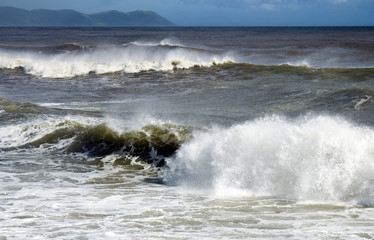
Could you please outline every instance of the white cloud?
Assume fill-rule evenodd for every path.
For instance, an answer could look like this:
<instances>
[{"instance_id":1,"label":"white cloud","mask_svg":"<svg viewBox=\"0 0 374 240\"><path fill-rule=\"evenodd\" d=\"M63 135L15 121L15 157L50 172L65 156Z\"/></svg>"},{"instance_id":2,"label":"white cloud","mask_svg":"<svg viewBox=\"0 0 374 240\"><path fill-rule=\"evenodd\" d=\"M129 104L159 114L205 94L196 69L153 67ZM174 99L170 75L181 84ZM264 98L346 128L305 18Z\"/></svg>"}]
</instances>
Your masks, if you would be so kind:
<instances>
[{"instance_id":1,"label":"white cloud","mask_svg":"<svg viewBox=\"0 0 374 240\"><path fill-rule=\"evenodd\" d=\"M331 2L335 4L346 3L349 1L347 0L329 0L329 2Z\"/></svg>"},{"instance_id":2,"label":"white cloud","mask_svg":"<svg viewBox=\"0 0 374 240\"><path fill-rule=\"evenodd\" d=\"M241 8L244 7L257 7L269 10L274 10L278 4L281 4L282 0L178 0L180 3L192 5L207 5L221 7Z\"/></svg>"},{"instance_id":3,"label":"white cloud","mask_svg":"<svg viewBox=\"0 0 374 240\"><path fill-rule=\"evenodd\" d=\"M260 6L262 9L269 10L275 10L276 9L276 5L272 4L271 4L263 3L265 4L261 4Z\"/></svg>"},{"instance_id":4,"label":"white cloud","mask_svg":"<svg viewBox=\"0 0 374 240\"><path fill-rule=\"evenodd\" d=\"M174 1L191 6L195 6L202 5L207 7L230 8L253 9L271 11L282 9L288 9L293 10L318 6L322 6L332 4L338 5L350 2L352 0L160 0L163 1ZM374 1L374 0L366 0L369 1Z\"/></svg>"}]
</instances>

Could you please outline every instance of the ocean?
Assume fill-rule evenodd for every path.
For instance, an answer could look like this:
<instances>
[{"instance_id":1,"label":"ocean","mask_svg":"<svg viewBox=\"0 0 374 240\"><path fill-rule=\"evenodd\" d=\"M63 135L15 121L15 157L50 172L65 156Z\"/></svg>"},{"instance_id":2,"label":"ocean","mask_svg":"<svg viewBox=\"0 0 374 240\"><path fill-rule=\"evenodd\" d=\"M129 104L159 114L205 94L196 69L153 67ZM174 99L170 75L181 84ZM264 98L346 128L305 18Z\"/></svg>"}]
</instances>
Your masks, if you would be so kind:
<instances>
[{"instance_id":1,"label":"ocean","mask_svg":"<svg viewBox=\"0 0 374 240\"><path fill-rule=\"evenodd\" d=\"M168 28L0 28L0 239L306 239L374 239L374 27L240 27L234 28L172 27Z\"/></svg>"}]
</instances>

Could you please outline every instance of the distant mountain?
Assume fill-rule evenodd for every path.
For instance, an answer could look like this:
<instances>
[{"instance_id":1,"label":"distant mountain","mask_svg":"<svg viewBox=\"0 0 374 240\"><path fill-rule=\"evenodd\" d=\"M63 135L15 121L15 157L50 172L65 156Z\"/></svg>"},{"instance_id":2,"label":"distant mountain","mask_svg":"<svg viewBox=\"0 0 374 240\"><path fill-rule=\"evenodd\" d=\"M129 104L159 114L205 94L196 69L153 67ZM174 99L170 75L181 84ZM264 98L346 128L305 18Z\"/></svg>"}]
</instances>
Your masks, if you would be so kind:
<instances>
[{"instance_id":1,"label":"distant mountain","mask_svg":"<svg viewBox=\"0 0 374 240\"><path fill-rule=\"evenodd\" d=\"M175 25L165 18L152 11L135 11L126 13L117 11L110 11L91 14L86 14L72 10L58 10L36 9L30 11L12 7L0 7L0 26L70 26L74 27L83 26L173 26Z\"/></svg>"}]
</instances>

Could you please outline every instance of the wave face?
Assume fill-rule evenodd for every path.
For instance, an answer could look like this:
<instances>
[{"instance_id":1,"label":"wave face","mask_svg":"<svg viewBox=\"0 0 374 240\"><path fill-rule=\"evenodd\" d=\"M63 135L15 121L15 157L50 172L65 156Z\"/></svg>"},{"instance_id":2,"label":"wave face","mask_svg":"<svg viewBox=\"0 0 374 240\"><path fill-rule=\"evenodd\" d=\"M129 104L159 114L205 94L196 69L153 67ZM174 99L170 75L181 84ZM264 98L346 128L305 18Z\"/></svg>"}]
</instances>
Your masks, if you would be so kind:
<instances>
[{"instance_id":1,"label":"wave face","mask_svg":"<svg viewBox=\"0 0 374 240\"><path fill-rule=\"evenodd\" d=\"M38 151L42 151L65 154L82 154L91 158L100 158L112 155L116 155L136 159L140 161L160 166L164 165L164 159L173 155L181 145L192 137L192 132L191 128L168 123L152 124L148 124L136 129L130 129L119 132L106 123L100 122L94 119L82 118L72 118L68 117L57 119L50 117L41 119L39 118L23 123L15 124L0 127L0 150L5 152L32 149Z\"/></svg>"},{"instance_id":2,"label":"wave face","mask_svg":"<svg viewBox=\"0 0 374 240\"><path fill-rule=\"evenodd\" d=\"M167 160L169 169L164 171L164 180L169 184L180 184L199 189L209 190L216 194L224 196L240 196L244 195L267 196L276 196L280 198L292 200L343 201L352 201L364 204L373 204L374 188L373 182L374 168L374 130L354 125L340 118L323 116L305 118L293 121L274 116L247 122L227 128L213 130L195 135L194 140L183 145L174 158Z\"/></svg>"},{"instance_id":3,"label":"wave face","mask_svg":"<svg viewBox=\"0 0 374 240\"><path fill-rule=\"evenodd\" d=\"M228 55L214 53L207 50L187 47L179 44L174 44L170 41L165 39L158 43L149 43L133 42L119 46L105 46L99 47L81 46L74 44L68 44L41 48L23 49L0 50L0 68L8 69L23 68L26 73L45 78L66 78L93 73L98 74L103 74L119 72L134 73L153 70L158 71L166 71L176 69L184 69L196 66L209 67L216 64L220 64L233 61L232 57Z\"/></svg>"}]
</instances>

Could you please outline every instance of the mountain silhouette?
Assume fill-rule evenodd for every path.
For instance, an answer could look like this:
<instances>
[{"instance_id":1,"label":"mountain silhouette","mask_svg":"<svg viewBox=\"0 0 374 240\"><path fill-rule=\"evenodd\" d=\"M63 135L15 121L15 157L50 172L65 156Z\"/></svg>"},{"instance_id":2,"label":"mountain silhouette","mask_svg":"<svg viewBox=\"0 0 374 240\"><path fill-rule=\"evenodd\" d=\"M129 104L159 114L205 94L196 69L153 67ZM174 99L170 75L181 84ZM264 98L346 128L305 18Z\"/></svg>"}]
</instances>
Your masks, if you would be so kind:
<instances>
[{"instance_id":1,"label":"mountain silhouette","mask_svg":"<svg viewBox=\"0 0 374 240\"><path fill-rule=\"evenodd\" d=\"M0 26L64 26L68 27L91 26L111 26L115 27L124 26L173 26L175 25L165 18L152 11L134 11L130 12L110 11L102 12L91 14L85 14L71 9L61 10L35 9L30 11L18 8L10 7L0 7Z\"/></svg>"}]
</instances>

